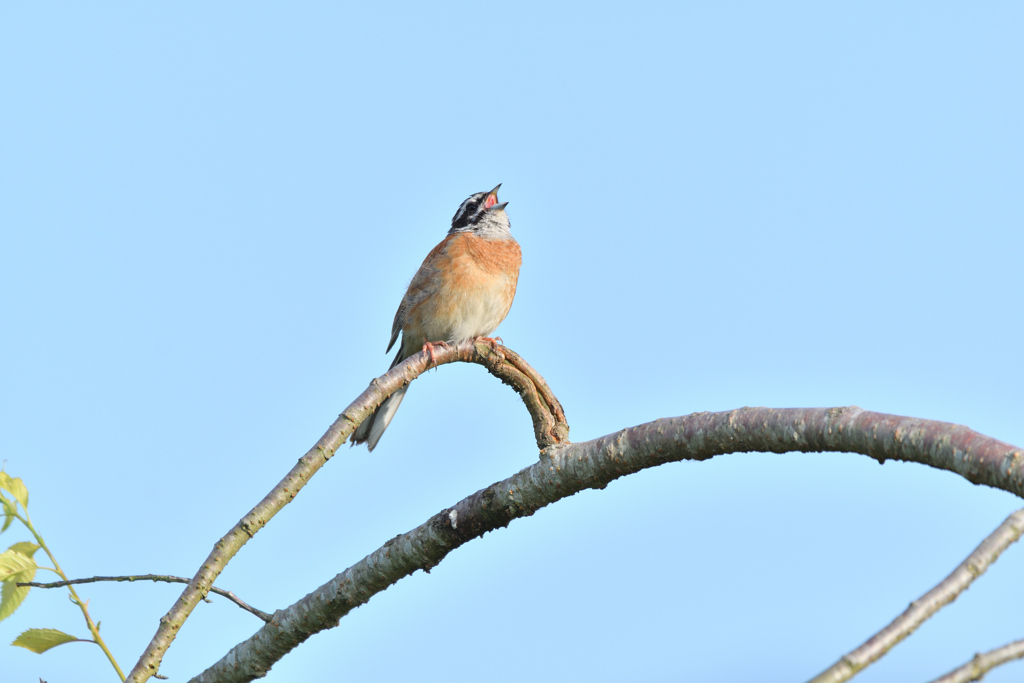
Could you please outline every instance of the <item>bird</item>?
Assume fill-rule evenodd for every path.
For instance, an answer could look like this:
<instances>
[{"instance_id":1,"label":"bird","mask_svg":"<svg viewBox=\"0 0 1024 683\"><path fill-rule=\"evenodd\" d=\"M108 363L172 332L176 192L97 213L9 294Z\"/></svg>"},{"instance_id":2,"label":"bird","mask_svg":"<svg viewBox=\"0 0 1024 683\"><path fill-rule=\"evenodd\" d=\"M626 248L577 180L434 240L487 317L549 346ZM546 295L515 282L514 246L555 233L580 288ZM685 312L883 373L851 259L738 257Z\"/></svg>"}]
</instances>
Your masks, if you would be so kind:
<instances>
[{"instance_id":1,"label":"bird","mask_svg":"<svg viewBox=\"0 0 1024 683\"><path fill-rule=\"evenodd\" d=\"M390 369L422 350L434 360L434 347L481 339L494 345L496 341L489 336L507 316L515 295L521 263L521 248L511 234L509 218L505 210L508 202L498 203L499 185L489 192L477 192L462 202L452 219L450 229L444 239L431 250L410 282L395 315L386 353L390 352L400 334L402 339ZM402 401L408 388L408 383L389 396L352 433L352 446L366 443L370 452L375 448Z\"/></svg>"}]
</instances>

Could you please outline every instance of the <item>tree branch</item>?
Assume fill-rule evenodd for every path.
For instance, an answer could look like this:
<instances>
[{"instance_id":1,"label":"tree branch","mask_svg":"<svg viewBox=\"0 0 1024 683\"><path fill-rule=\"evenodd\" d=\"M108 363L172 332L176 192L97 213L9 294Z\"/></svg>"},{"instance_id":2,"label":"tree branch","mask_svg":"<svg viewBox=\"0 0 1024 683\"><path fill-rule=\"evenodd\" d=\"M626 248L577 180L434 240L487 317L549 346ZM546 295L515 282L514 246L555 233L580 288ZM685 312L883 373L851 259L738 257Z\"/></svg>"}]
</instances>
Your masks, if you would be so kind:
<instances>
[{"instance_id":1,"label":"tree branch","mask_svg":"<svg viewBox=\"0 0 1024 683\"><path fill-rule=\"evenodd\" d=\"M138 575L107 577L101 576L45 583L33 582L16 583L17 587L26 586L41 588L56 588L70 585L100 582L122 582L147 581L190 584L190 579L175 576L146 574L148 575ZM273 616L247 604L230 591L211 586L209 591L227 598L241 608L256 616L265 622L270 622Z\"/></svg>"},{"instance_id":2,"label":"tree branch","mask_svg":"<svg viewBox=\"0 0 1024 683\"><path fill-rule=\"evenodd\" d=\"M993 668L1017 659L1024 658L1024 640L1019 640L985 653L976 654L974 658L962 666L936 679L931 683L964 683L981 680L986 673Z\"/></svg>"},{"instance_id":3,"label":"tree branch","mask_svg":"<svg viewBox=\"0 0 1024 683\"><path fill-rule=\"evenodd\" d=\"M562 407L542 376L514 351L499 345L496 354L486 356L484 364L492 373L519 393L527 407L533 420L536 441L540 450L559 444L569 443L568 438L569 428Z\"/></svg>"},{"instance_id":4,"label":"tree branch","mask_svg":"<svg viewBox=\"0 0 1024 683\"><path fill-rule=\"evenodd\" d=\"M976 483L984 483L1020 495L1024 494L1024 451L959 425L869 412L852 406L848 408L786 409L751 408L663 419L626 429L591 441L548 448L537 463L460 501L406 534L399 535L295 604L275 613L273 620L192 681L197 683L250 681L266 674L274 663L312 634L336 626L345 614L417 569L430 570L456 547L587 488L602 489L615 479L646 468L681 460L705 460L718 455L737 452L836 451L862 453L884 463L888 459L918 462L957 473Z\"/></svg>"},{"instance_id":5,"label":"tree branch","mask_svg":"<svg viewBox=\"0 0 1024 683\"><path fill-rule=\"evenodd\" d=\"M141 683L157 673L164 654L173 641L177 632L233 556L288 503L293 499L315 473L330 459L356 428L381 402L400 387L416 378L428 368L428 355L421 352L411 357L371 383L369 387L343 411L327 431L267 496L218 541L197 573L166 615L162 617L157 632L128 676L129 683ZM568 427L561 407L542 378L517 355L500 345L467 342L434 350L435 366L458 361L481 364L502 381L518 391L532 415L538 446L542 450L567 441Z\"/></svg>"},{"instance_id":6,"label":"tree branch","mask_svg":"<svg viewBox=\"0 0 1024 683\"><path fill-rule=\"evenodd\" d=\"M935 587L910 605L902 614L856 649L844 656L831 667L814 678L810 683L840 683L849 679L885 654L893 647L916 630L921 624L945 606L953 601L996 561L1005 549L1018 540L1024 532L1024 509L1013 513L968 556L957 568Z\"/></svg>"}]
</instances>

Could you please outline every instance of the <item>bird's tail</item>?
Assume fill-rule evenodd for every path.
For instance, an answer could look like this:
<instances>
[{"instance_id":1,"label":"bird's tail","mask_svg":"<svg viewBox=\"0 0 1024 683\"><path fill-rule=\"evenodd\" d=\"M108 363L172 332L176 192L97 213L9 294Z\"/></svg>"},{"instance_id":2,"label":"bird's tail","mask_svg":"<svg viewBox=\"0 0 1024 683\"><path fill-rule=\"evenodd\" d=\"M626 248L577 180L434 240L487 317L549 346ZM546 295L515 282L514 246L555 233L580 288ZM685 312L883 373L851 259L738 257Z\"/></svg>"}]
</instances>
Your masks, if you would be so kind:
<instances>
[{"instance_id":1,"label":"bird's tail","mask_svg":"<svg viewBox=\"0 0 1024 683\"><path fill-rule=\"evenodd\" d=\"M401 403L409 385L404 385L383 401L370 416L365 419L354 432L351 438L352 445L367 443L369 451L373 450L391 421ZM389 369L393 368L404 359L401 347Z\"/></svg>"}]
</instances>

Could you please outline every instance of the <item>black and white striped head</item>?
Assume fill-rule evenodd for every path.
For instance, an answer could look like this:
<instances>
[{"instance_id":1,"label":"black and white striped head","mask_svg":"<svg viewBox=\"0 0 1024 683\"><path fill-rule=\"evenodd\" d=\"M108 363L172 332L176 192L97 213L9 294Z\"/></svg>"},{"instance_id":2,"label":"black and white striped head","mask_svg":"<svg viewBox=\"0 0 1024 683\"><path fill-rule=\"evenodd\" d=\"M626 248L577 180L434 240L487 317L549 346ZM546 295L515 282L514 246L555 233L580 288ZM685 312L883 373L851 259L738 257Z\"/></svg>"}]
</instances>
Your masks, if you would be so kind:
<instances>
[{"instance_id":1,"label":"black and white striped head","mask_svg":"<svg viewBox=\"0 0 1024 683\"><path fill-rule=\"evenodd\" d=\"M510 223L505 208L508 202L498 203L497 195L500 184L489 192L479 192L472 195L463 202L453 217L449 234L464 232L472 232L485 237L496 237L510 234Z\"/></svg>"}]
</instances>

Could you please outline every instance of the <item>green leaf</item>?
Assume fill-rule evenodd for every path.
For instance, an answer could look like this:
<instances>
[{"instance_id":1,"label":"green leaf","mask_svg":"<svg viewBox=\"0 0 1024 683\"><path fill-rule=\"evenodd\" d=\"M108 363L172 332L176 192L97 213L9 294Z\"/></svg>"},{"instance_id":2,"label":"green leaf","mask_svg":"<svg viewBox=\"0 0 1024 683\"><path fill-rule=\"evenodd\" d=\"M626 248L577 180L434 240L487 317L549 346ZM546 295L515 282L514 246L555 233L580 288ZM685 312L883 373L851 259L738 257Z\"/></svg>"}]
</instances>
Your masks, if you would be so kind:
<instances>
[{"instance_id":1,"label":"green leaf","mask_svg":"<svg viewBox=\"0 0 1024 683\"><path fill-rule=\"evenodd\" d=\"M19 582L31 582L35 576L37 566L34 560L12 549L0 553L0 577L2 581L0 588L0 622L15 612L27 596L30 590L28 586L20 587L15 584Z\"/></svg>"},{"instance_id":2,"label":"green leaf","mask_svg":"<svg viewBox=\"0 0 1024 683\"><path fill-rule=\"evenodd\" d=\"M34 571L37 565L32 558L27 556L12 547L0 554L0 581L8 581L16 574L20 573L30 568Z\"/></svg>"},{"instance_id":3,"label":"green leaf","mask_svg":"<svg viewBox=\"0 0 1024 683\"><path fill-rule=\"evenodd\" d=\"M28 492L21 478L12 478L8 476L9 484L8 486L3 486L4 489L10 492L13 497L21 504L23 508L27 509L28 501Z\"/></svg>"},{"instance_id":4,"label":"green leaf","mask_svg":"<svg viewBox=\"0 0 1024 683\"><path fill-rule=\"evenodd\" d=\"M0 584L0 621L4 620L13 614L20 606L27 596L31 588L27 586L22 587L16 586L16 581L7 581ZM31 581L34 576L25 575L18 578L18 581Z\"/></svg>"},{"instance_id":5,"label":"green leaf","mask_svg":"<svg viewBox=\"0 0 1024 683\"><path fill-rule=\"evenodd\" d=\"M0 528L0 533L6 531L16 517L16 504L8 500L3 494L0 488L0 508L4 516L4 520L2 528ZM4 472L0 471L0 475L7 476Z\"/></svg>"},{"instance_id":6,"label":"green leaf","mask_svg":"<svg viewBox=\"0 0 1024 683\"><path fill-rule=\"evenodd\" d=\"M79 640L73 636L67 634L55 629L29 629L22 633L13 641L11 645L25 648L35 653L40 654L52 648L62 644Z\"/></svg>"},{"instance_id":7,"label":"green leaf","mask_svg":"<svg viewBox=\"0 0 1024 683\"><path fill-rule=\"evenodd\" d=\"M0 490L8 491L17 501L21 503L23 507L27 508L28 500L28 491L21 479L12 477L4 471L0 471Z\"/></svg>"},{"instance_id":8,"label":"green leaf","mask_svg":"<svg viewBox=\"0 0 1024 683\"><path fill-rule=\"evenodd\" d=\"M19 553L31 559L36 551L41 547L33 542L19 542L12 545L9 549Z\"/></svg>"}]
</instances>

